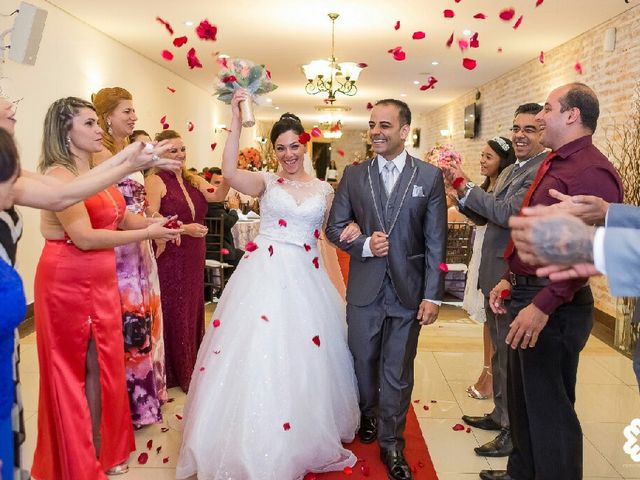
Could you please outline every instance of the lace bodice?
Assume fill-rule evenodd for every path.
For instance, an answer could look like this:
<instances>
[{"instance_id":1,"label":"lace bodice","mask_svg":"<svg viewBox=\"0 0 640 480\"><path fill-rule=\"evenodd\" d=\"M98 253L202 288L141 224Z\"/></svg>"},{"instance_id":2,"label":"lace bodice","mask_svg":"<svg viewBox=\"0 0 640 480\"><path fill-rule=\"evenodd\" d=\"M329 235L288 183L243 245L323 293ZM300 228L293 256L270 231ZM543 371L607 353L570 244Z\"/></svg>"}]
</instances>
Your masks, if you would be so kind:
<instances>
[{"instance_id":1,"label":"lace bodice","mask_svg":"<svg viewBox=\"0 0 640 480\"><path fill-rule=\"evenodd\" d=\"M260 235L267 236L275 240L293 244L314 246L321 231L327 204L327 196L333 193L332 187L326 182L316 179L305 182L290 181L268 172L263 173L266 188L260 199L261 220L260 225Z\"/></svg>"}]
</instances>

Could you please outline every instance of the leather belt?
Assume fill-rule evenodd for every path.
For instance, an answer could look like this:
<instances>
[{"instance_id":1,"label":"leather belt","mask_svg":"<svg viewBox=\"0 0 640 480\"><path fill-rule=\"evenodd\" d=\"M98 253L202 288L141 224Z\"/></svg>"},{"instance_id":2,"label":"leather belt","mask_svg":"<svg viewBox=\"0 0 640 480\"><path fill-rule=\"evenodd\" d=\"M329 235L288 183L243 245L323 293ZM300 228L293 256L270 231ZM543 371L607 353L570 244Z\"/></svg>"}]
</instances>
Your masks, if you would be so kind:
<instances>
[{"instance_id":1,"label":"leather belt","mask_svg":"<svg viewBox=\"0 0 640 480\"><path fill-rule=\"evenodd\" d=\"M545 277L530 276L518 275L510 272L510 282L512 286L526 286L543 287L549 284L550 280Z\"/></svg>"}]
</instances>

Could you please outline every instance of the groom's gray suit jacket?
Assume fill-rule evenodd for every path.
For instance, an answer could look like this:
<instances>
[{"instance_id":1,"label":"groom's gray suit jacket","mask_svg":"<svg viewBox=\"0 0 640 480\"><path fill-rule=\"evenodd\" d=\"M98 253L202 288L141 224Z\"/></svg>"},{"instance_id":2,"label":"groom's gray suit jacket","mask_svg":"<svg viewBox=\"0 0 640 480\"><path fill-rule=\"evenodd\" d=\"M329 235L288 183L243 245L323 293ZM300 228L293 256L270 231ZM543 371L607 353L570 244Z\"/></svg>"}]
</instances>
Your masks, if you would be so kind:
<instances>
[{"instance_id":1,"label":"groom's gray suit jacket","mask_svg":"<svg viewBox=\"0 0 640 480\"><path fill-rule=\"evenodd\" d=\"M400 301L407 308L416 309L423 299L442 300L444 274L439 265L444 262L447 230L446 204L442 172L432 165L407 155L406 163L388 199L382 183L376 158L346 168L335 195L326 230L327 239L351 255L346 298L348 303L358 306L365 306L373 302L380 290L387 272ZM389 235L389 254L385 257L361 257L366 238L376 231L386 231ZM340 232L353 220L360 226L362 234L351 244L339 241Z\"/></svg>"}]
</instances>

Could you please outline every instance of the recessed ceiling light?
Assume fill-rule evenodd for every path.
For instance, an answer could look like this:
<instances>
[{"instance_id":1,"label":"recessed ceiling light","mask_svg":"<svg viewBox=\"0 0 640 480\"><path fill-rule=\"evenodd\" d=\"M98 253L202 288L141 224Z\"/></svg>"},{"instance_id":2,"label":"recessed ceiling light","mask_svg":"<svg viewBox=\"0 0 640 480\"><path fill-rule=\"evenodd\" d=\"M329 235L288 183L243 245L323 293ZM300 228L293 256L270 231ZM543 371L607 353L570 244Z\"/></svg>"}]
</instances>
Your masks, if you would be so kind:
<instances>
[{"instance_id":1,"label":"recessed ceiling light","mask_svg":"<svg viewBox=\"0 0 640 480\"><path fill-rule=\"evenodd\" d=\"M275 110L279 110L281 108L277 106L273 108L275 108Z\"/></svg>"},{"instance_id":2,"label":"recessed ceiling light","mask_svg":"<svg viewBox=\"0 0 640 480\"><path fill-rule=\"evenodd\" d=\"M405 93L401 93L400 95L401 97L405 97L408 95Z\"/></svg>"},{"instance_id":3,"label":"recessed ceiling light","mask_svg":"<svg viewBox=\"0 0 640 480\"><path fill-rule=\"evenodd\" d=\"M470 36L472 33L472 31L468 29L464 29L466 30L463 30L463 35L468 36Z\"/></svg>"},{"instance_id":4,"label":"recessed ceiling light","mask_svg":"<svg viewBox=\"0 0 640 480\"><path fill-rule=\"evenodd\" d=\"M434 60L434 61L431 62L432 65L435 66L439 65L439 62Z\"/></svg>"},{"instance_id":5,"label":"recessed ceiling light","mask_svg":"<svg viewBox=\"0 0 640 480\"><path fill-rule=\"evenodd\" d=\"M190 21L186 21L184 22L185 26L189 26L189 27L194 25L194 22L189 20Z\"/></svg>"},{"instance_id":6,"label":"recessed ceiling light","mask_svg":"<svg viewBox=\"0 0 640 480\"><path fill-rule=\"evenodd\" d=\"M271 98L267 98L266 100L268 103L272 103L272 99Z\"/></svg>"},{"instance_id":7,"label":"recessed ceiling light","mask_svg":"<svg viewBox=\"0 0 640 480\"><path fill-rule=\"evenodd\" d=\"M219 53L218 58L226 59L230 58L230 56L226 54L220 54Z\"/></svg>"},{"instance_id":8,"label":"recessed ceiling light","mask_svg":"<svg viewBox=\"0 0 640 480\"><path fill-rule=\"evenodd\" d=\"M420 81L416 80L414 80L413 83L415 85L419 85L420 83Z\"/></svg>"}]
</instances>

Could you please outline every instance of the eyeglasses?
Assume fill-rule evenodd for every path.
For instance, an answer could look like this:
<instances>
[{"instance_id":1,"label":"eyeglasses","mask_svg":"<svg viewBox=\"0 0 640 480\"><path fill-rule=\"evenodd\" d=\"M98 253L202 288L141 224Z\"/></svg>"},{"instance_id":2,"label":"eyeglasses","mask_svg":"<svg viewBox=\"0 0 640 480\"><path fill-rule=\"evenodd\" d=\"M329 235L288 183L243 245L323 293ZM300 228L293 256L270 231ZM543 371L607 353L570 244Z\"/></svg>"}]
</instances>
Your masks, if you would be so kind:
<instances>
[{"instance_id":1,"label":"eyeglasses","mask_svg":"<svg viewBox=\"0 0 640 480\"><path fill-rule=\"evenodd\" d=\"M526 134L534 134L538 132L538 128L531 126L527 126L523 128L521 128L517 126L513 126L513 127L509 129L512 133L517 134L521 132L521 131L525 133Z\"/></svg>"}]
</instances>

